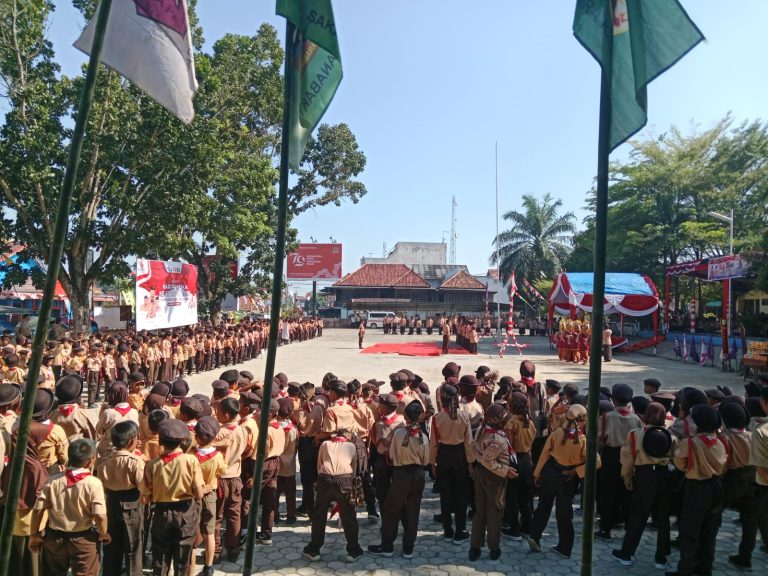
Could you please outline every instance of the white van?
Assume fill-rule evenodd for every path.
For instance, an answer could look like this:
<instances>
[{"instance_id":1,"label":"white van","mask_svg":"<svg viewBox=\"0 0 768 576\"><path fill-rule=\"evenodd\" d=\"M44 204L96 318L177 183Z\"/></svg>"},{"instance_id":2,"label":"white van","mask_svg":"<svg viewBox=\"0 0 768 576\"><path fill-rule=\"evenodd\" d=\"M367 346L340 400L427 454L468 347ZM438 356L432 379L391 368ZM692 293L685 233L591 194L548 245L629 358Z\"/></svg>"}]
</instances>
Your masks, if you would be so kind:
<instances>
[{"instance_id":1,"label":"white van","mask_svg":"<svg viewBox=\"0 0 768 576\"><path fill-rule=\"evenodd\" d=\"M374 328L383 327L383 322L386 317L394 318L396 313L389 311L370 311L367 316L366 325L369 328Z\"/></svg>"}]
</instances>

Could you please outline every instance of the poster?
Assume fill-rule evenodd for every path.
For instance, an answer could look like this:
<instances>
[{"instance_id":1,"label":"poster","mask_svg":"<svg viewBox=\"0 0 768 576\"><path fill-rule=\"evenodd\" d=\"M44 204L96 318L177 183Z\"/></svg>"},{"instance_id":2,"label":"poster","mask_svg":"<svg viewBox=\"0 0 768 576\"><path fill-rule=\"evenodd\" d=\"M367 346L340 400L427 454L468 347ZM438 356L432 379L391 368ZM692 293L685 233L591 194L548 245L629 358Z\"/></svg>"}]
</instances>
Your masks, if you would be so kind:
<instances>
[{"instance_id":1,"label":"poster","mask_svg":"<svg viewBox=\"0 0 768 576\"><path fill-rule=\"evenodd\" d=\"M747 272L747 263L738 256L726 256L717 258L710 258L708 262L707 269L708 274L707 279L710 281L722 280L732 278L737 278L745 276Z\"/></svg>"},{"instance_id":2,"label":"poster","mask_svg":"<svg viewBox=\"0 0 768 576\"><path fill-rule=\"evenodd\" d=\"M197 269L194 265L177 262L138 259L136 266L136 330L155 330L196 324L198 320L197 313Z\"/></svg>"},{"instance_id":3,"label":"poster","mask_svg":"<svg viewBox=\"0 0 768 576\"><path fill-rule=\"evenodd\" d=\"M287 255L287 280L340 280L342 276L342 245L338 243L324 244L314 243L300 244L297 250Z\"/></svg>"}]
</instances>

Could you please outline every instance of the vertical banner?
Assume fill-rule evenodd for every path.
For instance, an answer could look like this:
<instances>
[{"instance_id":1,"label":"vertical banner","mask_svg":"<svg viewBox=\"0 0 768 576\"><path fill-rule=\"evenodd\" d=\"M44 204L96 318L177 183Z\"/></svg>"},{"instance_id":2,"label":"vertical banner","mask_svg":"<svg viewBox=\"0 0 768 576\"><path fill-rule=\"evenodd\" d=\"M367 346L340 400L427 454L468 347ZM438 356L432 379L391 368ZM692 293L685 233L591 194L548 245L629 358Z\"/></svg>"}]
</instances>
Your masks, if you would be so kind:
<instances>
[{"instance_id":1,"label":"vertical banner","mask_svg":"<svg viewBox=\"0 0 768 576\"><path fill-rule=\"evenodd\" d=\"M196 324L198 320L197 311L197 269L194 265L177 262L139 259L136 265L136 330L162 329Z\"/></svg>"}]
</instances>

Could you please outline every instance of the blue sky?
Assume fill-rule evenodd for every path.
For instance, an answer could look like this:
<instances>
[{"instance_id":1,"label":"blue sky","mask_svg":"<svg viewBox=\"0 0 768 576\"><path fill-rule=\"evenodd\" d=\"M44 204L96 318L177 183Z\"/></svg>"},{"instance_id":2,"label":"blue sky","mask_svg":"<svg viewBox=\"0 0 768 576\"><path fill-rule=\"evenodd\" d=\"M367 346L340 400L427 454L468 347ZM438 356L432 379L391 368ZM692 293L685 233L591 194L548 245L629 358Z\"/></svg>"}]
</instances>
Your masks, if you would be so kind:
<instances>
[{"instance_id":1,"label":"blue sky","mask_svg":"<svg viewBox=\"0 0 768 576\"><path fill-rule=\"evenodd\" d=\"M450 228L452 194L458 201L457 263L468 264L473 274L486 271L495 233L495 180L494 145L498 141L500 211L519 209L521 194L553 194L582 221L585 196L592 184L596 166L599 67L571 35L574 0L375 0L335 0L334 6L345 77L323 121L349 123L369 161L361 178L369 192L358 204L321 208L293 220L302 241L328 241L329 236L344 244L344 272L356 270L363 255L381 256L384 242L389 249L398 241L441 241ZM765 58L768 53L768 3L764 0L684 0L683 5L708 39L649 87L649 124L641 136L656 136L674 124L686 131L710 126L730 112L737 121L760 118L765 112L768 92ZM282 40L285 21L274 15L273 0L198 0L198 10L208 47L225 33L253 34L265 20L277 28ZM54 46L65 73L75 73L85 57L71 47L83 23L68 1L60 1L50 29ZM627 158L627 144L616 151L611 159Z\"/></svg>"}]
</instances>

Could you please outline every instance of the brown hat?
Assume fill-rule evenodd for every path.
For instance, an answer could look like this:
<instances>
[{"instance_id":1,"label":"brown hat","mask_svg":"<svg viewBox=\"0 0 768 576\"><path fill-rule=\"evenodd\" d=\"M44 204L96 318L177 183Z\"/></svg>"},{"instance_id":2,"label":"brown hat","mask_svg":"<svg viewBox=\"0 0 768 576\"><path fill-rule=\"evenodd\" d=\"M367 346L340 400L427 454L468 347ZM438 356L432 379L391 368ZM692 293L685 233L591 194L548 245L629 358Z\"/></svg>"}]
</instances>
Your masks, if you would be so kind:
<instances>
[{"instance_id":1,"label":"brown hat","mask_svg":"<svg viewBox=\"0 0 768 576\"><path fill-rule=\"evenodd\" d=\"M402 371L398 371L393 373L389 375L390 382L397 382L406 383L408 380L408 375L406 374Z\"/></svg>"},{"instance_id":2,"label":"brown hat","mask_svg":"<svg viewBox=\"0 0 768 576\"><path fill-rule=\"evenodd\" d=\"M187 382L180 378L173 382L170 392L170 395L174 398L178 399L186 397L189 391L189 386Z\"/></svg>"},{"instance_id":3,"label":"brown hat","mask_svg":"<svg viewBox=\"0 0 768 576\"><path fill-rule=\"evenodd\" d=\"M286 417L290 417L293 411L293 401L289 398L282 398L277 401L279 406L278 412L278 416L288 418Z\"/></svg>"},{"instance_id":4,"label":"brown hat","mask_svg":"<svg viewBox=\"0 0 768 576\"><path fill-rule=\"evenodd\" d=\"M476 377L471 375L463 375L459 381L459 386L479 387L479 383Z\"/></svg>"},{"instance_id":5,"label":"brown hat","mask_svg":"<svg viewBox=\"0 0 768 576\"><path fill-rule=\"evenodd\" d=\"M144 374L138 371L137 371L130 373L127 378L128 382L131 383L136 383L140 382L145 381L146 378L145 378Z\"/></svg>"},{"instance_id":6,"label":"brown hat","mask_svg":"<svg viewBox=\"0 0 768 576\"><path fill-rule=\"evenodd\" d=\"M212 439L216 437L220 430L220 423L212 416L202 416L197 422L195 426L195 433L201 436Z\"/></svg>"},{"instance_id":7,"label":"brown hat","mask_svg":"<svg viewBox=\"0 0 768 576\"><path fill-rule=\"evenodd\" d=\"M415 377L414 373L411 371L407 369L401 369L397 372L404 374L405 375L408 382L410 382L414 381Z\"/></svg>"},{"instance_id":8,"label":"brown hat","mask_svg":"<svg viewBox=\"0 0 768 576\"><path fill-rule=\"evenodd\" d=\"M215 393L226 393L229 389L229 385L226 381L222 380L215 380L212 384L212 388Z\"/></svg>"},{"instance_id":9,"label":"brown hat","mask_svg":"<svg viewBox=\"0 0 768 576\"><path fill-rule=\"evenodd\" d=\"M270 405L269 409L270 413L278 413L280 409L280 404L278 400L274 399L270 400Z\"/></svg>"},{"instance_id":10,"label":"brown hat","mask_svg":"<svg viewBox=\"0 0 768 576\"><path fill-rule=\"evenodd\" d=\"M170 442L168 443L182 442L190 437L188 426L183 422L175 418L171 418L161 422L158 428L158 434L160 442Z\"/></svg>"},{"instance_id":11,"label":"brown hat","mask_svg":"<svg viewBox=\"0 0 768 576\"><path fill-rule=\"evenodd\" d=\"M453 362L449 362L442 368L442 375L446 378L453 376L458 376L462 367Z\"/></svg>"},{"instance_id":12,"label":"brown hat","mask_svg":"<svg viewBox=\"0 0 768 576\"><path fill-rule=\"evenodd\" d=\"M203 415L203 407L199 400L193 397L185 397L181 399L180 406L180 411L191 418L196 419Z\"/></svg>"},{"instance_id":13,"label":"brown hat","mask_svg":"<svg viewBox=\"0 0 768 576\"><path fill-rule=\"evenodd\" d=\"M59 379L55 386L55 394L60 404L67 404L79 402L83 387L83 381L78 375L66 375Z\"/></svg>"},{"instance_id":14,"label":"brown hat","mask_svg":"<svg viewBox=\"0 0 768 576\"><path fill-rule=\"evenodd\" d=\"M54 405L55 400L54 393L50 390L42 388L38 388L35 397L33 411L33 418L46 417Z\"/></svg>"},{"instance_id":15,"label":"brown hat","mask_svg":"<svg viewBox=\"0 0 768 576\"><path fill-rule=\"evenodd\" d=\"M19 388L15 386L8 384L0 384L0 406L5 406L10 404L18 400L21 396Z\"/></svg>"},{"instance_id":16,"label":"brown hat","mask_svg":"<svg viewBox=\"0 0 768 576\"><path fill-rule=\"evenodd\" d=\"M393 394L386 394L379 396L379 404L392 409L397 408L399 401L397 397Z\"/></svg>"}]
</instances>

